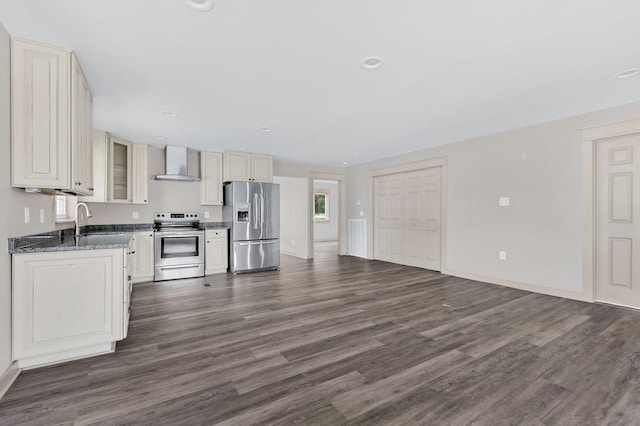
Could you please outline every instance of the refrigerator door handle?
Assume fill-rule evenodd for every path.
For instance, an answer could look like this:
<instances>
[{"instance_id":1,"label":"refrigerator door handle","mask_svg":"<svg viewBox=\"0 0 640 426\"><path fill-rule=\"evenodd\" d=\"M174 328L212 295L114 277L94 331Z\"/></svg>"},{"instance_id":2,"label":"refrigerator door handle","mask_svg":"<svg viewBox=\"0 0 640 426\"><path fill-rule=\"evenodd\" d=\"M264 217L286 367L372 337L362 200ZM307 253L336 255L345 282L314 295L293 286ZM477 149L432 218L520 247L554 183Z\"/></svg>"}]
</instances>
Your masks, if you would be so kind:
<instances>
[{"instance_id":1,"label":"refrigerator door handle","mask_svg":"<svg viewBox=\"0 0 640 426\"><path fill-rule=\"evenodd\" d=\"M254 230L257 230L258 228L258 194L254 192L253 201L253 226Z\"/></svg>"},{"instance_id":2,"label":"refrigerator door handle","mask_svg":"<svg viewBox=\"0 0 640 426\"><path fill-rule=\"evenodd\" d=\"M260 194L260 228L264 228L264 198L263 194Z\"/></svg>"}]
</instances>

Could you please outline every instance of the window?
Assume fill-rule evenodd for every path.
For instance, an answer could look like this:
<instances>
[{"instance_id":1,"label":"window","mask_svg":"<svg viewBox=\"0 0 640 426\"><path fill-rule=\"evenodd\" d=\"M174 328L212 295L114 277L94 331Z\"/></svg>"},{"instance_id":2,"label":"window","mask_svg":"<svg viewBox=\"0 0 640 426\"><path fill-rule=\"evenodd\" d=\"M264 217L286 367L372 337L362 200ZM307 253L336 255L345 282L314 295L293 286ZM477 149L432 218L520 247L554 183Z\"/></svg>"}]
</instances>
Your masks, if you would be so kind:
<instances>
[{"instance_id":1,"label":"window","mask_svg":"<svg viewBox=\"0 0 640 426\"><path fill-rule=\"evenodd\" d=\"M314 221L329 221L329 217L328 202L327 193L314 193Z\"/></svg>"},{"instance_id":2,"label":"window","mask_svg":"<svg viewBox=\"0 0 640 426\"><path fill-rule=\"evenodd\" d=\"M74 220L73 215L73 211L77 203L77 197L73 196L59 195L54 196L54 205L55 221L58 223L65 222L69 222Z\"/></svg>"}]
</instances>

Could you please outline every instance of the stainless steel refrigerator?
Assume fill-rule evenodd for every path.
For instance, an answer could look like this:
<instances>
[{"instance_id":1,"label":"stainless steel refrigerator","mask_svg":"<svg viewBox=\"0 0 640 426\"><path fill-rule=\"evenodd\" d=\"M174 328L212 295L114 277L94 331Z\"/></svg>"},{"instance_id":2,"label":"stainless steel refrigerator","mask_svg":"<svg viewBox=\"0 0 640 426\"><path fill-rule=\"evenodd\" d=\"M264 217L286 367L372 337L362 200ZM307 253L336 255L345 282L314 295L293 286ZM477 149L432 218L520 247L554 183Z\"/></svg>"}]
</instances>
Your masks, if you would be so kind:
<instances>
[{"instance_id":1,"label":"stainless steel refrigerator","mask_svg":"<svg viewBox=\"0 0 640 426\"><path fill-rule=\"evenodd\" d=\"M231 225L229 244L229 270L233 273L250 272L280 268L280 196L278 184L249 182L231 182L224 185L224 195L223 220Z\"/></svg>"}]
</instances>

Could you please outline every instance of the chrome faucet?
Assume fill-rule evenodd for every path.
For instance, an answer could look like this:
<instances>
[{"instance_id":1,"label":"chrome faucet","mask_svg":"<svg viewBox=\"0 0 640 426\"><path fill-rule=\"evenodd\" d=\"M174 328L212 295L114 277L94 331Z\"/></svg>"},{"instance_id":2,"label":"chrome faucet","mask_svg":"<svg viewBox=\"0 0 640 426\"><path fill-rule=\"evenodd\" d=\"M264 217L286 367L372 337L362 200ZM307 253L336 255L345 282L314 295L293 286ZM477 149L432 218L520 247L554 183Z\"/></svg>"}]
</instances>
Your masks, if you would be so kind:
<instances>
[{"instance_id":1,"label":"chrome faucet","mask_svg":"<svg viewBox=\"0 0 640 426\"><path fill-rule=\"evenodd\" d=\"M92 214L87 204L83 202L80 202L76 204L75 211L75 219L74 217L75 223L75 236L79 236L80 235L79 220L79 207L84 206L84 207L86 211L86 218L88 218L92 217Z\"/></svg>"}]
</instances>

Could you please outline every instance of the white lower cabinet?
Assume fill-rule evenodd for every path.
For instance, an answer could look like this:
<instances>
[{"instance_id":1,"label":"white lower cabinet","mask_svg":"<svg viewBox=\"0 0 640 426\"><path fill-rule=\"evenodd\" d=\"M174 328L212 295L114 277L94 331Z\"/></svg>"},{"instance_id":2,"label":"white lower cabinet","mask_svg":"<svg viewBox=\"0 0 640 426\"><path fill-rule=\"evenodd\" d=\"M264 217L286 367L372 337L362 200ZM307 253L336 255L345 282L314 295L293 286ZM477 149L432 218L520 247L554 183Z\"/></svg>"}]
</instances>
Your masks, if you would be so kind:
<instances>
[{"instance_id":1,"label":"white lower cabinet","mask_svg":"<svg viewBox=\"0 0 640 426\"><path fill-rule=\"evenodd\" d=\"M132 243L132 261L131 274L133 283L139 283L153 280L154 272L154 239L152 230L147 232L137 232L133 234Z\"/></svg>"},{"instance_id":2,"label":"white lower cabinet","mask_svg":"<svg viewBox=\"0 0 640 426\"><path fill-rule=\"evenodd\" d=\"M18 254L12 255L13 271L13 319L13 358L20 368L36 367L109 352L115 350L115 342L126 337L129 316L130 284L128 280L128 249L106 249L102 250L84 250Z\"/></svg>"},{"instance_id":3,"label":"white lower cabinet","mask_svg":"<svg viewBox=\"0 0 640 426\"><path fill-rule=\"evenodd\" d=\"M227 272L228 264L228 254L227 233L227 229L221 229L217 230L206 230L205 235L205 275L208 275Z\"/></svg>"}]
</instances>

